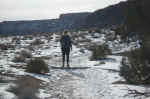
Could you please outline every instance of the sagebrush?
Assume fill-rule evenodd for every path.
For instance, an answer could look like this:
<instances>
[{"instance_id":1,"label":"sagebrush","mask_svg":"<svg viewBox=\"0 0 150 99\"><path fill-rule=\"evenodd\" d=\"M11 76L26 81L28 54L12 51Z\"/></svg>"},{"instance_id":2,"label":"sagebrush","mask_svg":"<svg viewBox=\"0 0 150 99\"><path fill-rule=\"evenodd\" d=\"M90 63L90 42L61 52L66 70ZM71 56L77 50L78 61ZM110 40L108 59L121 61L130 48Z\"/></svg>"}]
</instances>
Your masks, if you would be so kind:
<instances>
[{"instance_id":1,"label":"sagebrush","mask_svg":"<svg viewBox=\"0 0 150 99\"><path fill-rule=\"evenodd\" d=\"M39 74L43 73L47 73L49 71L48 64L41 58L33 58L35 59L31 59L27 64L26 70L27 72L36 73L41 73Z\"/></svg>"},{"instance_id":2,"label":"sagebrush","mask_svg":"<svg viewBox=\"0 0 150 99\"><path fill-rule=\"evenodd\" d=\"M36 94L38 93L38 89L40 88L40 81L34 78L29 76L24 76L26 77L22 77L15 81L14 80L15 86L12 86L7 90L15 94L18 98L19 99L39 99Z\"/></svg>"},{"instance_id":3,"label":"sagebrush","mask_svg":"<svg viewBox=\"0 0 150 99\"><path fill-rule=\"evenodd\" d=\"M98 60L105 59L107 55L111 53L111 51L107 45L105 44L101 44L103 45L96 45L92 46L91 50L92 52L91 60Z\"/></svg>"},{"instance_id":4,"label":"sagebrush","mask_svg":"<svg viewBox=\"0 0 150 99\"><path fill-rule=\"evenodd\" d=\"M148 60L146 59L142 49L137 49L132 51L131 51L129 55L128 56L128 57L123 58L121 64L120 71L120 75L124 77L127 82L134 84L149 84L150 82L150 75L149 73L150 69L150 65Z\"/></svg>"}]
</instances>

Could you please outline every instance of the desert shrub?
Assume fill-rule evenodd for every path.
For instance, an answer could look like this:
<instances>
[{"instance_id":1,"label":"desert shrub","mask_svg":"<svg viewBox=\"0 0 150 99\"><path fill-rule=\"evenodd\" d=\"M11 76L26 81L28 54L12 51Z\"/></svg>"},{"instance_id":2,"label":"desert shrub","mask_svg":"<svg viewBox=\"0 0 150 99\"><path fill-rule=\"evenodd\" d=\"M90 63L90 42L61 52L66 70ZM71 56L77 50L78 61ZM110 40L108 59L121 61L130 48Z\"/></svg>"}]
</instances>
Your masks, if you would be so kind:
<instances>
[{"instance_id":1,"label":"desert shrub","mask_svg":"<svg viewBox=\"0 0 150 99\"><path fill-rule=\"evenodd\" d=\"M71 44L78 46L79 44L79 42L75 40L71 42L73 43Z\"/></svg>"},{"instance_id":2,"label":"desert shrub","mask_svg":"<svg viewBox=\"0 0 150 99\"><path fill-rule=\"evenodd\" d=\"M72 34L72 39L74 40L79 37L77 34Z\"/></svg>"},{"instance_id":3,"label":"desert shrub","mask_svg":"<svg viewBox=\"0 0 150 99\"><path fill-rule=\"evenodd\" d=\"M91 42L91 40L89 39L84 38L84 39L79 40L76 42L80 44L81 43L87 42Z\"/></svg>"},{"instance_id":4,"label":"desert shrub","mask_svg":"<svg viewBox=\"0 0 150 99\"><path fill-rule=\"evenodd\" d=\"M31 45L30 45L26 47L29 51L35 51L34 47Z\"/></svg>"},{"instance_id":5,"label":"desert shrub","mask_svg":"<svg viewBox=\"0 0 150 99\"><path fill-rule=\"evenodd\" d=\"M96 29L95 32L97 33L101 33L101 30L100 29Z\"/></svg>"},{"instance_id":6,"label":"desert shrub","mask_svg":"<svg viewBox=\"0 0 150 99\"><path fill-rule=\"evenodd\" d=\"M150 64L150 54L149 56L150 52L150 41L149 37L150 39L150 34L148 33L146 34L145 32L145 35L139 37L141 37L140 46L141 44L141 49L142 53L141 53L143 57L141 57L145 60L148 60ZM148 36L148 34L149 34L149 35Z\"/></svg>"},{"instance_id":7,"label":"desert shrub","mask_svg":"<svg viewBox=\"0 0 150 99\"><path fill-rule=\"evenodd\" d=\"M26 50L22 50L20 53L20 55L25 57L26 58L32 58L32 53L29 52L31 51Z\"/></svg>"},{"instance_id":8,"label":"desert shrub","mask_svg":"<svg viewBox=\"0 0 150 99\"><path fill-rule=\"evenodd\" d=\"M37 45L44 44L44 42L39 39L34 40L31 44L32 45Z\"/></svg>"},{"instance_id":9,"label":"desert shrub","mask_svg":"<svg viewBox=\"0 0 150 99\"><path fill-rule=\"evenodd\" d=\"M150 6L149 7L150 1L148 0L127 0L132 2L128 2L127 8L125 10L125 15L126 19L125 21L125 25L127 32L125 35L129 37L131 37L131 35L137 35L138 37L141 41L140 48L132 51L130 53L127 57L128 58L123 58L122 62L121 63L120 71L120 75L124 77L127 82L137 84L149 84L150 82L150 77L149 73L150 69L150 45L149 47L150 43L149 37L150 37L149 33L150 31L149 26L149 22L148 20L150 19L149 14L146 9L148 9Z\"/></svg>"},{"instance_id":10,"label":"desert shrub","mask_svg":"<svg viewBox=\"0 0 150 99\"><path fill-rule=\"evenodd\" d=\"M126 81L133 84L149 84L150 82L150 77L149 73L150 69L150 65L148 61L147 59L146 61L144 54L143 56L143 52L142 49L137 49L132 51L131 51L129 55L128 56L128 57L122 59L121 64L120 71L120 75L125 78Z\"/></svg>"},{"instance_id":11,"label":"desert shrub","mask_svg":"<svg viewBox=\"0 0 150 99\"><path fill-rule=\"evenodd\" d=\"M40 86L40 81L34 78L29 76L24 76L26 77L19 78L18 80L14 81L14 82L16 86L12 86L7 90L15 94L18 98L19 99L39 99L36 95L38 92L38 90Z\"/></svg>"},{"instance_id":12,"label":"desert shrub","mask_svg":"<svg viewBox=\"0 0 150 99\"><path fill-rule=\"evenodd\" d=\"M46 63L43 59L39 58L35 58L35 59L30 60L30 62L28 62L26 70L27 72L36 73L47 73L49 71L48 64L46 64Z\"/></svg>"},{"instance_id":13,"label":"desert shrub","mask_svg":"<svg viewBox=\"0 0 150 99\"><path fill-rule=\"evenodd\" d=\"M88 30L88 33L92 33L93 31L92 30Z\"/></svg>"},{"instance_id":14,"label":"desert shrub","mask_svg":"<svg viewBox=\"0 0 150 99\"><path fill-rule=\"evenodd\" d=\"M0 44L0 49L3 50L8 50L8 46L4 44Z\"/></svg>"},{"instance_id":15,"label":"desert shrub","mask_svg":"<svg viewBox=\"0 0 150 99\"><path fill-rule=\"evenodd\" d=\"M19 41L20 43L20 37L15 36L15 37L12 38L12 42L18 42Z\"/></svg>"},{"instance_id":16,"label":"desert shrub","mask_svg":"<svg viewBox=\"0 0 150 99\"><path fill-rule=\"evenodd\" d=\"M144 35L143 33L143 36L140 36L141 39L139 43L140 47L140 48L133 50L127 54L127 58L126 60L124 59L122 60L120 70L120 75L124 77L127 82L137 84L146 84L150 83L150 77L149 73L150 69L150 55L149 57L150 51L150 42L149 38L150 36L148 35Z\"/></svg>"},{"instance_id":17,"label":"desert shrub","mask_svg":"<svg viewBox=\"0 0 150 99\"><path fill-rule=\"evenodd\" d=\"M3 50L14 49L16 47L14 45L8 44L0 44L0 49Z\"/></svg>"},{"instance_id":18,"label":"desert shrub","mask_svg":"<svg viewBox=\"0 0 150 99\"><path fill-rule=\"evenodd\" d=\"M21 39L24 40L32 40L33 38L33 36L31 35L23 35L25 36Z\"/></svg>"},{"instance_id":19,"label":"desert shrub","mask_svg":"<svg viewBox=\"0 0 150 99\"><path fill-rule=\"evenodd\" d=\"M0 83L4 83L5 82L2 76L0 74Z\"/></svg>"},{"instance_id":20,"label":"desert shrub","mask_svg":"<svg viewBox=\"0 0 150 99\"><path fill-rule=\"evenodd\" d=\"M25 62L25 57L21 55L17 55L17 57L16 55L12 61L15 62Z\"/></svg>"},{"instance_id":21,"label":"desert shrub","mask_svg":"<svg viewBox=\"0 0 150 99\"><path fill-rule=\"evenodd\" d=\"M15 62L25 62L26 58L32 58L32 53L30 53L30 52L26 50L21 50L23 51L20 51L18 55L16 55L12 61Z\"/></svg>"},{"instance_id":22,"label":"desert shrub","mask_svg":"<svg viewBox=\"0 0 150 99\"><path fill-rule=\"evenodd\" d=\"M91 60L97 60L104 59L107 57L105 56L111 53L111 51L106 44L101 44L103 45L96 45L92 46L91 50L92 52Z\"/></svg>"}]
</instances>

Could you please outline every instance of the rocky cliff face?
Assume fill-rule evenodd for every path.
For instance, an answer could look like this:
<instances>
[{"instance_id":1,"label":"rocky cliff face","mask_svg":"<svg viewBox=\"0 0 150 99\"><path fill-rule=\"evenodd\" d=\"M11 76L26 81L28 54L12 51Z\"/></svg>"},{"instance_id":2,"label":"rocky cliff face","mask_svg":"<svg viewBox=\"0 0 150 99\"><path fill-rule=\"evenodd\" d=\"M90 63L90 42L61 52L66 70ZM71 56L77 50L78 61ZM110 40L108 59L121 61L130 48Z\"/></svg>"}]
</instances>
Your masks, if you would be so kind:
<instances>
[{"instance_id":1,"label":"rocky cliff face","mask_svg":"<svg viewBox=\"0 0 150 99\"><path fill-rule=\"evenodd\" d=\"M42 20L26 21L7 21L0 23L0 31L1 35L3 33L18 34L22 34L35 33L50 32L56 31L56 27L58 26L57 22L58 24L58 20L56 19L52 19L54 20Z\"/></svg>"},{"instance_id":2,"label":"rocky cliff face","mask_svg":"<svg viewBox=\"0 0 150 99\"><path fill-rule=\"evenodd\" d=\"M107 26L118 25L123 23L124 21L124 7L126 6L126 2L123 2L112 6L110 6L106 8L98 10L92 13L87 12L81 13L77 13L61 14L59 18L57 19L43 20L25 21L7 21L0 23L0 32L1 34L4 33L18 34L18 33L22 34L29 33L37 33L54 32L66 30L79 30L83 28L85 29L90 28L97 27L102 28Z\"/></svg>"},{"instance_id":3,"label":"rocky cliff face","mask_svg":"<svg viewBox=\"0 0 150 99\"><path fill-rule=\"evenodd\" d=\"M124 10L126 6L126 2L121 2L121 3L114 5L108 7L103 9L98 10L93 13L86 18L86 26L89 27L104 27L109 26L122 24L124 21Z\"/></svg>"},{"instance_id":4,"label":"rocky cliff face","mask_svg":"<svg viewBox=\"0 0 150 99\"><path fill-rule=\"evenodd\" d=\"M83 18L84 20L86 16L87 17L90 13L70 13L68 14L64 14L60 15L60 18L58 19L41 20L25 21L5 21L1 23L0 24L0 34L4 34L2 33L9 34L7 33L12 34L22 34L35 33L39 33L54 32L66 30L70 30L77 29L83 22Z\"/></svg>"},{"instance_id":5,"label":"rocky cliff face","mask_svg":"<svg viewBox=\"0 0 150 99\"><path fill-rule=\"evenodd\" d=\"M79 28L80 28L81 25L85 23L85 20L87 16L91 14L92 13L86 12L84 13L76 13L64 14L60 15L59 23L61 30L66 30L64 29L69 30L75 30Z\"/></svg>"}]
</instances>

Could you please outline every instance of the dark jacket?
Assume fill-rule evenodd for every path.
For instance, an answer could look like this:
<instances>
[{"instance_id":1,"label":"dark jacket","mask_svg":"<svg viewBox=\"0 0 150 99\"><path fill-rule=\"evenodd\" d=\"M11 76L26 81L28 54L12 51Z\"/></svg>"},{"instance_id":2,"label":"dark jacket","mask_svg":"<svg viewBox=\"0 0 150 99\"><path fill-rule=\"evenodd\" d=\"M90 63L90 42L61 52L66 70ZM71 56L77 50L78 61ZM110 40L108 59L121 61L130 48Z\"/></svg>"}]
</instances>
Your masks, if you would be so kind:
<instances>
[{"instance_id":1,"label":"dark jacket","mask_svg":"<svg viewBox=\"0 0 150 99\"><path fill-rule=\"evenodd\" d=\"M62 50L65 49L70 49L68 50L72 49L72 43L71 39L69 35L63 35L60 40L60 42Z\"/></svg>"}]
</instances>

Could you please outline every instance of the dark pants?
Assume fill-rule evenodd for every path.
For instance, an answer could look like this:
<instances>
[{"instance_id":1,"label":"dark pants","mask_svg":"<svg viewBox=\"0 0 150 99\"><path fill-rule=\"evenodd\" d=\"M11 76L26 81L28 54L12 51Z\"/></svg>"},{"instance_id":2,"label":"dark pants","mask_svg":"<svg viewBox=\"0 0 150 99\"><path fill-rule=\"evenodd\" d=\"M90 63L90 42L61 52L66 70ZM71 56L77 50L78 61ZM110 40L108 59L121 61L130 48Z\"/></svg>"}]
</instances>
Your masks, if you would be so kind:
<instances>
[{"instance_id":1,"label":"dark pants","mask_svg":"<svg viewBox=\"0 0 150 99\"><path fill-rule=\"evenodd\" d=\"M69 58L70 52L70 48L62 48L62 54L63 66L64 68L65 61L67 57L67 65L69 68Z\"/></svg>"}]
</instances>

